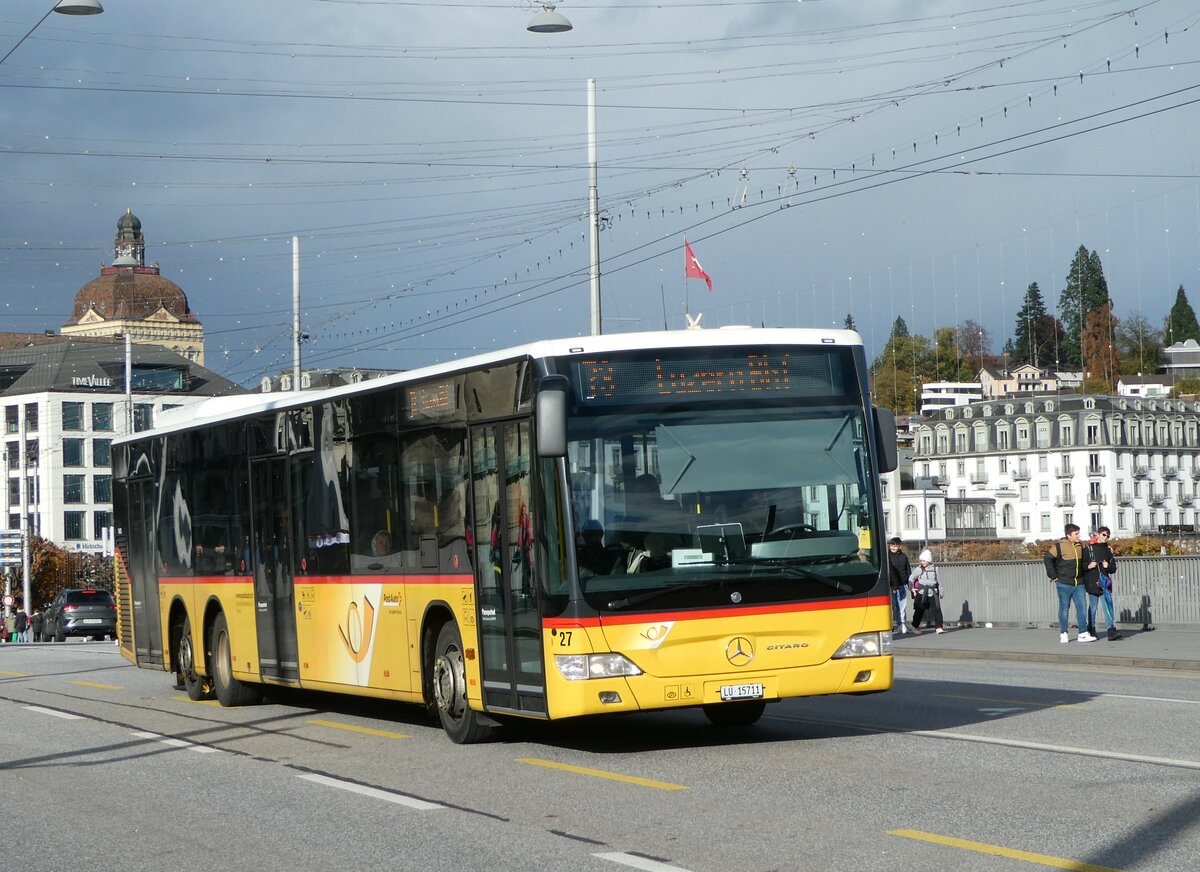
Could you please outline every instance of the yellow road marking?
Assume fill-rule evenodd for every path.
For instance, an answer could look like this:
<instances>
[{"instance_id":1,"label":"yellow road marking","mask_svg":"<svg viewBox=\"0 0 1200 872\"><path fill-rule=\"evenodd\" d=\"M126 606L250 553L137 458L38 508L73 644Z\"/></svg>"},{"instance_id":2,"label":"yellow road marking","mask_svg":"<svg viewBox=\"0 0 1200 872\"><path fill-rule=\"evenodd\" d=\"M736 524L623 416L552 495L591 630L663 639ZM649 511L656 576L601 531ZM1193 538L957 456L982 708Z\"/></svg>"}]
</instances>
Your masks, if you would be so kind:
<instances>
[{"instance_id":1,"label":"yellow road marking","mask_svg":"<svg viewBox=\"0 0 1200 872\"><path fill-rule=\"evenodd\" d=\"M406 739L411 737L410 735L401 733L336 722L332 721L317 719L313 719L308 722L317 725L340 729L393 739Z\"/></svg>"},{"instance_id":2,"label":"yellow road marking","mask_svg":"<svg viewBox=\"0 0 1200 872\"><path fill-rule=\"evenodd\" d=\"M999 846L914 830L899 829L886 831L890 835L1007 858L1077 872L1122 872L1113 868L1065 858L1006 848Z\"/></svg>"},{"instance_id":3,"label":"yellow road marking","mask_svg":"<svg viewBox=\"0 0 1200 872\"><path fill-rule=\"evenodd\" d=\"M109 690L119 690L123 689L122 687L108 684L98 683L81 680L72 680L71 683L82 686L90 687Z\"/></svg>"},{"instance_id":4,"label":"yellow road marking","mask_svg":"<svg viewBox=\"0 0 1200 872\"><path fill-rule=\"evenodd\" d=\"M1049 703L995 698L976 696L949 694L935 694L939 697L988 702L1004 703L1012 705L1053 708L1087 708L1081 704Z\"/></svg>"},{"instance_id":5,"label":"yellow road marking","mask_svg":"<svg viewBox=\"0 0 1200 872\"><path fill-rule=\"evenodd\" d=\"M221 704L216 700L193 700L189 697L185 695L183 696L178 696L171 698L176 701L213 706L218 706Z\"/></svg>"},{"instance_id":6,"label":"yellow road marking","mask_svg":"<svg viewBox=\"0 0 1200 872\"><path fill-rule=\"evenodd\" d=\"M28 674L10 671L0 670L0 676L15 677L30 677L30 675Z\"/></svg>"},{"instance_id":7,"label":"yellow road marking","mask_svg":"<svg viewBox=\"0 0 1200 872\"><path fill-rule=\"evenodd\" d=\"M679 785L611 772L535 758L516 758L517 762L601 778L629 783L661 790L671 791L686 790L686 786Z\"/></svg>"}]
</instances>

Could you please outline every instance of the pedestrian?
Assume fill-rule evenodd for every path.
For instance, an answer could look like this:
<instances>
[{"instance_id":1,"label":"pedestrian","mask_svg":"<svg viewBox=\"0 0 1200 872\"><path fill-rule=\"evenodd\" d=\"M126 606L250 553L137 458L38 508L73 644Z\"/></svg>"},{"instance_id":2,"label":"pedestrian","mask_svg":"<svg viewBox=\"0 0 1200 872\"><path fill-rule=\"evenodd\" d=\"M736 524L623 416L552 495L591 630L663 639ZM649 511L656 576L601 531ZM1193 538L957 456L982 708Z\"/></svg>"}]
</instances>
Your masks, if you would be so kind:
<instances>
[{"instance_id":1,"label":"pedestrian","mask_svg":"<svg viewBox=\"0 0 1200 872\"><path fill-rule=\"evenodd\" d=\"M1051 582L1055 583L1059 601L1059 615L1060 643L1069 642L1068 623L1071 603L1074 601L1079 631L1076 642L1094 642L1097 638L1087 631L1085 573L1096 566L1095 561L1085 560L1085 547L1080 541L1080 528L1076 525L1069 523L1064 526L1064 538L1058 541L1045 554L1044 561L1047 574Z\"/></svg>"},{"instance_id":2,"label":"pedestrian","mask_svg":"<svg viewBox=\"0 0 1200 872\"><path fill-rule=\"evenodd\" d=\"M893 624L899 634L906 634L905 610L909 587L909 578L912 573L912 568L907 554L903 551L902 542L898 537L893 537L888 544L890 585L892 600Z\"/></svg>"},{"instance_id":3,"label":"pedestrian","mask_svg":"<svg viewBox=\"0 0 1200 872\"><path fill-rule=\"evenodd\" d=\"M930 549L925 549L919 555L919 566L910 573L909 580L912 584L913 604L912 633L921 635L920 625L926 611L932 612L937 635L943 633L943 615L940 602L943 595L937 569L934 565Z\"/></svg>"},{"instance_id":4,"label":"pedestrian","mask_svg":"<svg viewBox=\"0 0 1200 872\"><path fill-rule=\"evenodd\" d=\"M35 607L30 619L30 627L34 642L43 642L44 615L39 607Z\"/></svg>"},{"instance_id":5,"label":"pedestrian","mask_svg":"<svg viewBox=\"0 0 1200 872\"><path fill-rule=\"evenodd\" d=\"M1109 641L1121 640L1123 636L1116 627L1112 593L1112 577L1116 571L1116 561L1109 542L1112 533L1108 527L1103 526L1098 529L1089 546L1090 554L1089 562L1095 566L1085 573L1085 586L1089 595L1088 606L1087 632L1092 636L1096 636L1095 619L1097 608L1102 605L1107 624L1107 637Z\"/></svg>"},{"instance_id":6,"label":"pedestrian","mask_svg":"<svg viewBox=\"0 0 1200 872\"><path fill-rule=\"evenodd\" d=\"M28 642L27 632L28 628L28 616L23 607L19 605L14 616L14 641L19 642Z\"/></svg>"},{"instance_id":7,"label":"pedestrian","mask_svg":"<svg viewBox=\"0 0 1200 872\"><path fill-rule=\"evenodd\" d=\"M4 617L4 640L7 642L14 642L15 624L15 615L11 612Z\"/></svg>"}]
</instances>

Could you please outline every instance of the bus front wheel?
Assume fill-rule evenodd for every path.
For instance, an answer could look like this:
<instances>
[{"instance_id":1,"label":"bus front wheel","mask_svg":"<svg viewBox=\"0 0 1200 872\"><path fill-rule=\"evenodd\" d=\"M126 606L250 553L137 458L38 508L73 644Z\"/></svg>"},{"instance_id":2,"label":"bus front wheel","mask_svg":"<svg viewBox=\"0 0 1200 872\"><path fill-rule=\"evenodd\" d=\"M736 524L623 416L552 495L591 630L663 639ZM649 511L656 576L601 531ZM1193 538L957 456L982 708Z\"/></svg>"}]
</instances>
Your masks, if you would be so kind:
<instances>
[{"instance_id":1,"label":"bus front wheel","mask_svg":"<svg viewBox=\"0 0 1200 872\"><path fill-rule=\"evenodd\" d=\"M227 707L253 705L261 701L261 691L254 685L243 682L233 677L231 647L226 619L223 612L217 614L213 623L210 649L212 653L212 681L216 696L221 705Z\"/></svg>"},{"instance_id":2,"label":"bus front wheel","mask_svg":"<svg viewBox=\"0 0 1200 872\"><path fill-rule=\"evenodd\" d=\"M760 700L733 702L710 704L702 706L704 713L711 723L719 727L740 727L749 726L757 722L765 711L765 702Z\"/></svg>"},{"instance_id":3,"label":"bus front wheel","mask_svg":"<svg viewBox=\"0 0 1200 872\"><path fill-rule=\"evenodd\" d=\"M196 650L189 617L185 616L179 641L178 661L179 671L185 691L190 699L196 701L208 699L212 697L211 686L208 681L197 673L195 660L196 656Z\"/></svg>"},{"instance_id":4,"label":"bus front wheel","mask_svg":"<svg viewBox=\"0 0 1200 872\"><path fill-rule=\"evenodd\" d=\"M459 744L471 744L485 741L490 738L494 728L483 722L476 712L468 706L466 690L465 663L461 636L455 624L451 621L441 626L435 647L431 675L438 715L443 728L452 741Z\"/></svg>"}]
</instances>

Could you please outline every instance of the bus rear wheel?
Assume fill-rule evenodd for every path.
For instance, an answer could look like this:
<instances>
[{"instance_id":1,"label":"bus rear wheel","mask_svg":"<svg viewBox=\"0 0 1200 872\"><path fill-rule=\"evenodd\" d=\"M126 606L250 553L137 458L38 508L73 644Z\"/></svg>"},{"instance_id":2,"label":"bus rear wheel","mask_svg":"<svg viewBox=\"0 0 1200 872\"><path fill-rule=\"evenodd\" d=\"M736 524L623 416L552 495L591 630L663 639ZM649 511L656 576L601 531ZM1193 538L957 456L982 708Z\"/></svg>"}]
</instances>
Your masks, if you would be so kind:
<instances>
[{"instance_id":1,"label":"bus rear wheel","mask_svg":"<svg viewBox=\"0 0 1200 872\"><path fill-rule=\"evenodd\" d=\"M719 727L740 727L749 726L757 722L764 712L766 703L760 699L749 701L731 702L703 705L703 712L712 724Z\"/></svg>"},{"instance_id":2,"label":"bus rear wheel","mask_svg":"<svg viewBox=\"0 0 1200 872\"><path fill-rule=\"evenodd\" d=\"M233 677L231 648L226 618L222 612L216 615L211 632L212 672L212 681L216 697L222 706L228 707L252 705L259 703L262 697L261 691L257 686L243 682Z\"/></svg>"},{"instance_id":3,"label":"bus rear wheel","mask_svg":"<svg viewBox=\"0 0 1200 872\"><path fill-rule=\"evenodd\" d=\"M197 673L195 663L196 651L189 617L185 616L179 641L178 660L179 673L182 679L183 686L189 698L195 701L199 701L212 698L211 684Z\"/></svg>"},{"instance_id":4,"label":"bus rear wheel","mask_svg":"<svg viewBox=\"0 0 1200 872\"><path fill-rule=\"evenodd\" d=\"M482 722L477 713L468 706L466 690L465 663L461 636L456 625L451 621L441 626L435 646L431 675L438 716L444 730L454 743L461 744L471 744L488 740L494 731L493 727Z\"/></svg>"}]
</instances>

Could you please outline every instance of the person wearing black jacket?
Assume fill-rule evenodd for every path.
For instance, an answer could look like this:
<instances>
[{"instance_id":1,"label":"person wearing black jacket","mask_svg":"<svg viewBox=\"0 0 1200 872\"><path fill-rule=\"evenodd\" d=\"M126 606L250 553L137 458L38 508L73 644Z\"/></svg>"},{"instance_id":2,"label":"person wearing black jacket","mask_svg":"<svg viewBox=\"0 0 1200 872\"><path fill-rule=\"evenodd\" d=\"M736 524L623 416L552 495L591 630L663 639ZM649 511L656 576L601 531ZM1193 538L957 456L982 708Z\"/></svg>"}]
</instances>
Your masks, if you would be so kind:
<instances>
[{"instance_id":1,"label":"person wearing black jacket","mask_svg":"<svg viewBox=\"0 0 1200 872\"><path fill-rule=\"evenodd\" d=\"M912 571L909 559L902 547L902 541L897 537L893 537L888 544L888 552L891 594L893 610L894 625L898 627L898 633L903 634L908 633L905 621L905 603L908 591L908 580Z\"/></svg>"},{"instance_id":2,"label":"person wearing black jacket","mask_svg":"<svg viewBox=\"0 0 1200 872\"><path fill-rule=\"evenodd\" d=\"M1085 571L1085 585L1089 596L1088 607L1088 633L1095 635L1095 614L1102 599L1104 604L1104 615L1107 620L1107 637L1109 641L1121 640L1123 636L1116 627L1112 593L1112 577L1116 571L1116 560L1109 543L1111 532L1107 526L1101 526L1089 544L1091 568Z\"/></svg>"},{"instance_id":3,"label":"person wearing black jacket","mask_svg":"<svg viewBox=\"0 0 1200 872\"><path fill-rule=\"evenodd\" d=\"M1088 559L1089 554L1080 541L1080 528L1073 524L1065 524L1064 537L1053 545L1044 556L1046 572L1051 582L1056 584L1059 602L1060 643L1069 642L1068 627L1070 607L1074 601L1079 631L1077 642L1096 642L1096 637L1087 631L1085 573L1097 565Z\"/></svg>"}]
</instances>

